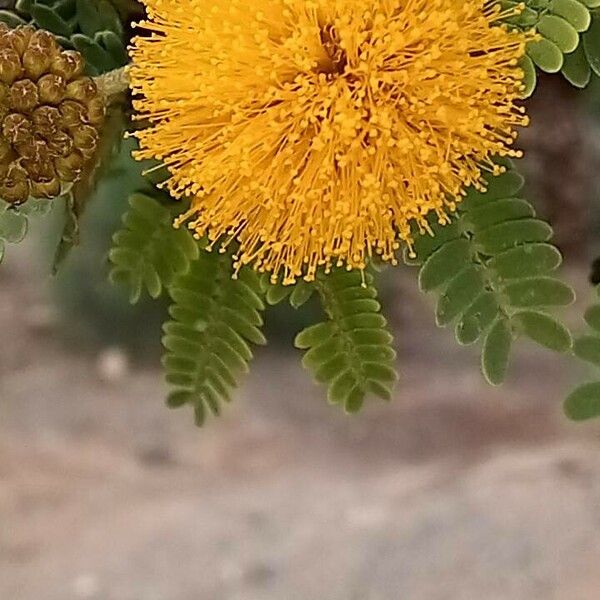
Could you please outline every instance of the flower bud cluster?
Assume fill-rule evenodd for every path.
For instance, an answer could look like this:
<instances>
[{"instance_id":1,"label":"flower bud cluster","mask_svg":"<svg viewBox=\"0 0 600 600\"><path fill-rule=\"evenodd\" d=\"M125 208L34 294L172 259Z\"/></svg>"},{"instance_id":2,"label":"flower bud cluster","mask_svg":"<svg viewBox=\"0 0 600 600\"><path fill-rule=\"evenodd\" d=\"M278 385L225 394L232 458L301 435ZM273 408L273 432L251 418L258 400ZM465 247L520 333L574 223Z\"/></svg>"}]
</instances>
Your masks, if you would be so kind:
<instances>
[{"instance_id":1,"label":"flower bud cluster","mask_svg":"<svg viewBox=\"0 0 600 600\"><path fill-rule=\"evenodd\" d=\"M85 64L81 55L75 51L62 49L53 35L46 31L25 27L10 29L0 22L0 198L12 204L20 204L30 197L51 198L59 196L65 185L76 182L81 176L86 162L92 158L98 145L99 131L105 116L105 101L93 80L83 74Z\"/></svg>"}]
</instances>

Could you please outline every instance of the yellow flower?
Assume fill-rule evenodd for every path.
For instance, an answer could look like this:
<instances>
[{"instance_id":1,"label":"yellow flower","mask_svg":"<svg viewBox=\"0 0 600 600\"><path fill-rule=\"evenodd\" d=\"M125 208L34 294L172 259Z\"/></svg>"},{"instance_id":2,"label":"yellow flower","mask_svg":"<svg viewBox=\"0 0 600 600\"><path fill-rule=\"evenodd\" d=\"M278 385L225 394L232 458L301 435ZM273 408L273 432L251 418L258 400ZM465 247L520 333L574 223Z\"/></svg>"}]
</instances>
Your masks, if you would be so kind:
<instances>
[{"instance_id":1,"label":"yellow flower","mask_svg":"<svg viewBox=\"0 0 600 600\"><path fill-rule=\"evenodd\" d=\"M373 254L393 263L401 239L411 244L412 232L427 230L426 215L434 210L443 223L470 185L482 190L482 171L501 173L491 157L520 155L510 147L516 138L515 128L528 124L523 108L517 105L524 75L517 63L531 34L510 31L498 22L507 15L491 0L145 0L149 19L139 25L151 32L134 39L131 76L137 114L148 126L136 134L141 144L137 158L156 158L169 168L170 178L166 184L174 197L190 196L192 208L178 220L222 247L237 239L236 267L247 264L289 284L301 276L312 280L317 269L340 265L362 269Z\"/></svg>"}]
</instances>

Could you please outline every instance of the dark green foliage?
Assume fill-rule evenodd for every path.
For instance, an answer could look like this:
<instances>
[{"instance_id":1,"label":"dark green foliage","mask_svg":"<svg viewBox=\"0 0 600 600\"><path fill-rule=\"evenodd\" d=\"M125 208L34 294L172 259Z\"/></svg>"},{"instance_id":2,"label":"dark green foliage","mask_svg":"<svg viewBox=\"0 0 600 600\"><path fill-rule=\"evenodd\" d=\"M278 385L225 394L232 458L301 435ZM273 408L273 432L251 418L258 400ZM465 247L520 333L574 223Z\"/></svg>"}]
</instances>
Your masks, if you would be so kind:
<instances>
[{"instance_id":1,"label":"dark green foliage","mask_svg":"<svg viewBox=\"0 0 600 600\"><path fill-rule=\"evenodd\" d=\"M538 311L527 310L515 313L512 318L512 324L516 332L525 336L542 346L557 352L568 352L572 344L571 334L567 328L549 315Z\"/></svg>"},{"instance_id":2,"label":"dark green foliage","mask_svg":"<svg viewBox=\"0 0 600 600\"><path fill-rule=\"evenodd\" d=\"M584 318L590 329L590 333L576 337L573 346L573 353L581 360L597 368L600 367L600 302L589 307L585 313ZM567 398L564 405L565 414L574 420L584 420L594 417L600 417L600 382L595 382L582 385L575 389ZM600 296L600 288L597 289Z\"/></svg>"},{"instance_id":3,"label":"dark green foliage","mask_svg":"<svg viewBox=\"0 0 600 600\"><path fill-rule=\"evenodd\" d=\"M169 310L171 318L164 326L163 346L167 349L163 361L167 381L173 388L168 397L168 404L173 407L191 404L194 408L196 421L200 426L204 421L208 411L216 415L220 414L222 403L230 401L230 392L237 384L239 376L248 370L248 363L252 357L251 344L262 344L267 343L261 331L263 321L261 313L264 309L263 290L258 276L250 269L243 269L236 280L232 278L232 263L230 255L201 251L197 259L191 262L189 272L176 276L168 290L173 302Z\"/></svg>"},{"instance_id":4,"label":"dark green foliage","mask_svg":"<svg viewBox=\"0 0 600 600\"><path fill-rule=\"evenodd\" d=\"M571 346L571 338L566 328L546 312L549 308L568 305L575 299L571 288L551 275L561 263L560 252L547 242L553 234L550 226L537 218L531 204L516 197L523 185L523 179L512 169L497 177L490 177L487 193L470 190L451 224L443 226L432 220L433 237L425 235L417 238L414 245L416 257L408 257L407 263L420 265L419 284L422 290L437 293L436 320L439 326L455 325L456 338L460 344L472 344L479 340L483 341L482 371L491 384L500 384L505 375L513 340L522 335L549 349L565 353Z\"/></svg>"},{"instance_id":5,"label":"dark green foliage","mask_svg":"<svg viewBox=\"0 0 600 600\"><path fill-rule=\"evenodd\" d=\"M485 377L490 384L495 385L501 384L504 380L508 365L511 347L513 339L509 321L504 315L498 317L490 328L485 338L482 354L482 371Z\"/></svg>"},{"instance_id":6,"label":"dark green foliage","mask_svg":"<svg viewBox=\"0 0 600 600\"><path fill-rule=\"evenodd\" d=\"M85 58L89 74L96 75L121 67L127 63L126 41L123 25L118 12L109 0L18 0L16 4L16 12L0 11L0 19L12 26L30 23L38 28L47 30L57 35L64 47L78 50Z\"/></svg>"},{"instance_id":7,"label":"dark green foliage","mask_svg":"<svg viewBox=\"0 0 600 600\"><path fill-rule=\"evenodd\" d=\"M565 414L571 419L575 421L583 421L593 418L600 417L600 382L595 382L582 385L574 390L566 399L564 405Z\"/></svg>"},{"instance_id":8,"label":"dark green foliage","mask_svg":"<svg viewBox=\"0 0 600 600\"><path fill-rule=\"evenodd\" d=\"M525 10L518 16L507 19L507 25L523 30L536 29L542 38L528 43L527 54L522 60L521 65L525 72L525 89L524 97L529 97L534 91L536 84L536 66L543 71L550 73L562 72L565 78L576 87L583 88L589 83L592 72L600 73L600 2L596 0L525 0ZM512 0L499 0L504 8L514 7L519 3Z\"/></svg>"},{"instance_id":9,"label":"dark green foliage","mask_svg":"<svg viewBox=\"0 0 600 600\"><path fill-rule=\"evenodd\" d=\"M593 72L598 76L600 76L600 4L598 9L592 13L592 22L590 28L583 37L583 44L585 55Z\"/></svg>"},{"instance_id":10,"label":"dark green foliage","mask_svg":"<svg viewBox=\"0 0 600 600\"><path fill-rule=\"evenodd\" d=\"M129 200L130 207L123 217L123 228L113 236L113 245L109 257L113 265L110 275L111 282L123 285L128 289L131 303L137 303L145 289L150 297L158 298L165 287L169 287L177 276L187 273L191 261L197 259L199 254L198 244L187 229L174 229L173 224L174 214L150 195L142 194L133 194Z\"/></svg>"},{"instance_id":11,"label":"dark green foliage","mask_svg":"<svg viewBox=\"0 0 600 600\"><path fill-rule=\"evenodd\" d=\"M373 394L385 400L390 400L397 375L394 368L395 352L392 347L393 338L388 329L386 320L381 314L372 275L338 269L327 275L320 275L313 285L319 294L327 319L305 329L296 336L295 346L306 351L302 361L304 366L313 373L317 381L327 385L329 403L342 405L347 412L358 412L368 394Z\"/></svg>"}]
</instances>

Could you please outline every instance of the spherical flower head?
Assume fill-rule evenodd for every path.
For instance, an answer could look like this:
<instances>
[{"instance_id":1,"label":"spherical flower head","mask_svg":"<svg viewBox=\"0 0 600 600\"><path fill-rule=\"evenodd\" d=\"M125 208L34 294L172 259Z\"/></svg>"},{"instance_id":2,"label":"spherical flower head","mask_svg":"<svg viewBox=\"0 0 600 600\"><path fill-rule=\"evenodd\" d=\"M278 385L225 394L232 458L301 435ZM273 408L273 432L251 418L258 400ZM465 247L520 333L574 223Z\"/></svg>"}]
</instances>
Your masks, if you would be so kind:
<instances>
[{"instance_id":1,"label":"spherical flower head","mask_svg":"<svg viewBox=\"0 0 600 600\"><path fill-rule=\"evenodd\" d=\"M510 30L499 22L507 15L491 0L145 0L149 18L139 26L151 31L133 41L131 78L137 113L147 126L136 133L140 143L139 159L155 158L168 167L170 178L165 183L174 197L190 197L192 207L178 220L222 248L236 239L236 267L247 264L289 284L301 276L310 281L318 270L338 265L362 269L375 254L394 264L400 243L427 229L427 215L433 211L443 223L470 185L482 190L484 171L497 174L503 170L493 162L493 156L519 156L511 147L516 138L516 127L528 124L523 108L518 105L524 73L517 65L530 35Z\"/></svg>"}]
</instances>

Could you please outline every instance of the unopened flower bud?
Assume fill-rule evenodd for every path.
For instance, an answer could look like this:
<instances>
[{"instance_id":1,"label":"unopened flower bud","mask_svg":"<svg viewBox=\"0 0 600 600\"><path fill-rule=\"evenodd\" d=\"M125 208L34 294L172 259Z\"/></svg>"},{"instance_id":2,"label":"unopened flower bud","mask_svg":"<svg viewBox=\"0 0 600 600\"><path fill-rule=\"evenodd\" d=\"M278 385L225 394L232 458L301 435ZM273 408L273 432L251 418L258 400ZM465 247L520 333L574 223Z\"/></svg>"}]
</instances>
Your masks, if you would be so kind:
<instances>
[{"instance_id":1,"label":"unopened flower bud","mask_svg":"<svg viewBox=\"0 0 600 600\"><path fill-rule=\"evenodd\" d=\"M55 159L55 165L57 173L61 180L68 181L74 181L78 178L82 171L84 163L84 158L79 152L75 151L64 157L59 157Z\"/></svg>"},{"instance_id":2,"label":"unopened flower bud","mask_svg":"<svg viewBox=\"0 0 600 600\"><path fill-rule=\"evenodd\" d=\"M66 156L73 150L73 140L70 135L63 131L60 131L47 140L47 146L54 156L59 157Z\"/></svg>"},{"instance_id":3,"label":"unopened flower bud","mask_svg":"<svg viewBox=\"0 0 600 600\"><path fill-rule=\"evenodd\" d=\"M52 57L52 61L50 65L50 72L54 74L62 77L66 80L70 80L82 75L84 68L84 62L80 54L74 51L66 50Z\"/></svg>"},{"instance_id":4,"label":"unopened flower bud","mask_svg":"<svg viewBox=\"0 0 600 600\"><path fill-rule=\"evenodd\" d=\"M12 204L20 204L24 202L28 199L30 190L29 182L27 172L19 165L15 162L11 163L6 171L5 176L0 179L0 198Z\"/></svg>"},{"instance_id":5,"label":"unopened flower bud","mask_svg":"<svg viewBox=\"0 0 600 600\"><path fill-rule=\"evenodd\" d=\"M85 157L91 157L96 151L98 144L98 134L95 128L89 125L83 125L71 129L74 145Z\"/></svg>"},{"instance_id":6,"label":"unopened flower bud","mask_svg":"<svg viewBox=\"0 0 600 600\"><path fill-rule=\"evenodd\" d=\"M52 57L53 58L59 54L61 49L54 35L47 31L43 30L35 30L30 37L27 49L41 52Z\"/></svg>"},{"instance_id":7,"label":"unopened flower bud","mask_svg":"<svg viewBox=\"0 0 600 600\"><path fill-rule=\"evenodd\" d=\"M42 140L36 139L32 136L29 140L15 144L15 149L20 157L28 159L34 159L45 153L48 155L48 151L46 147L46 143Z\"/></svg>"},{"instance_id":8,"label":"unopened flower bud","mask_svg":"<svg viewBox=\"0 0 600 600\"><path fill-rule=\"evenodd\" d=\"M41 155L31 159L23 159L22 165L27 172L30 179L37 181L49 181L54 178L56 174L53 162L48 155L45 156Z\"/></svg>"},{"instance_id":9,"label":"unopened flower bud","mask_svg":"<svg viewBox=\"0 0 600 600\"><path fill-rule=\"evenodd\" d=\"M106 107L105 102L101 97L96 97L91 100L87 103L88 117L90 124L97 126L102 124L106 115Z\"/></svg>"},{"instance_id":10,"label":"unopened flower bud","mask_svg":"<svg viewBox=\"0 0 600 600\"><path fill-rule=\"evenodd\" d=\"M0 121L5 117L9 110L8 103L9 105L9 86L2 82L0 82Z\"/></svg>"},{"instance_id":11,"label":"unopened flower bud","mask_svg":"<svg viewBox=\"0 0 600 600\"><path fill-rule=\"evenodd\" d=\"M44 198L49 199L54 198L60 195L61 186L58 178L56 177L48 181L40 182L33 180L30 183L30 192L33 197L38 198Z\"/></svg>"},{"instance_id":12,"label":"unopened flower bud","mask_svg":"<svg viewBox=\"0 0 600 600\"><path fill-rule=\"evenodd\" d=\"M64 126L68 128L74 128L88 123L88 118L85 106L73 100L66 100L60 103L59 108Z\"/></svg>"},{"instance_id":13,"label":"unopened flower bud","mask_svg":"<svg viewBox=\"0 0 600 600\"><path fill-rule=\"evenodd\" d=\"M43 74L48 72L52 60L52 56L37 49L28 49L23 53L22 61L25 73L26 76L34 80L39 79Z\"/></svg>"},{"instance_id":14,"label":"unopened flower bud","mask_svg":"<svg viewBox=\"0 0 600 600\"><path fill-rule=\"evenodd\" d=\"M43 105L38 107L33 111L32 118L36 133L37 133L48 139L58 131L61 125L61 118L60 111L55 107Z\"/></svg>"},{"instance_id":15,"label":"unopened flower bud","mask_svg":"<svg viewBox=\"0 0 600 600\"><path fill-rule=\"evenodd\" d=\"M24 79L15 82L11 87L9 93L9 106L11 109L19 112L28 113L37 107L39 103L39 98L38 89L35 83L28 79Z\"/></svg>"},{"instance_id":16,"label":"unopened flower bud","mask_svg":"<svg viewBox=\"0 0 600 600\"><path fill-rule=\"evenodd\" d=\"M12 147L10 143L4 138L0 136L0 163L4 163L8 159L9 159L12 153Z\"/></svg>"},{"instance_id":17,"label":"unopened flower bud","mask_svg":"<svg viewBox=\"0 0 600 600\"><path fill-rule=\"evenodd\" d=\"M97 87L91 78L87 77L81 77L67 84L65 95L68 98L84 103L88 102L97 96L98 92Z\"/></svg>"},{"instance_id":18,"label":"unopened flower bud","mask_svg":"<svg viewBox=\"0 0 600 600\"><path fill-rule=\"evenodd\" d=\"M7 84L11 84L20 77L23 71L19 55L11 46L7 48L0 48L0 81Z\"/></svg>"},{"instance_id":19,"label":"unopened flower bud","mask_svg":"<svg viewBox=\"0 0 600 600\"><path fill-rule=\"evenodd\" d=\"M5 117L2 126L2 135L13 145L21 143L31 139L33 132L33 125L29 119L23 115L18 113L11 113Z\"/></svg>"},{"instance_id":20,"label":"unopened flower bud","mask_svg":"<svg viewBox=\"0 0 600 600\"><path fill-rule=\"evenodd\" d=\"M66 86L65 79L60 76L52 74L46 74L41 77L38 82L38 89L40 101L41 103L54 105L59 104L64 97Z\"/></svg>"},{"instance_id":21,"label":"unopened flower bud","mask_svg":"<svg viewBox=\"0 0 600 600\"><path fill-rule=\"evenodd\" d=\"M15 49L19 55L22 55L26 50L29 44L32 34L36 31L31 27L24 27L8 31L5 35L3 42Z\"/></svg>"}]
</instances>

